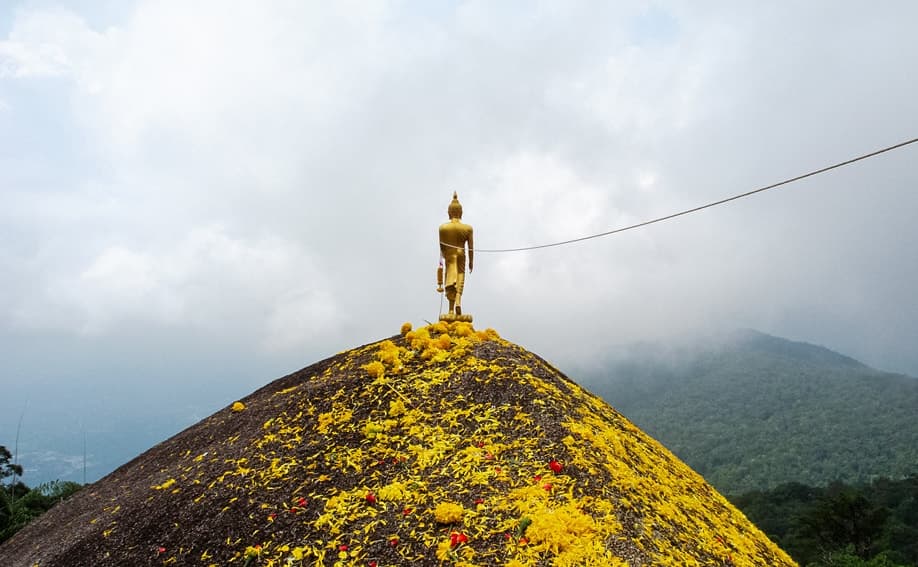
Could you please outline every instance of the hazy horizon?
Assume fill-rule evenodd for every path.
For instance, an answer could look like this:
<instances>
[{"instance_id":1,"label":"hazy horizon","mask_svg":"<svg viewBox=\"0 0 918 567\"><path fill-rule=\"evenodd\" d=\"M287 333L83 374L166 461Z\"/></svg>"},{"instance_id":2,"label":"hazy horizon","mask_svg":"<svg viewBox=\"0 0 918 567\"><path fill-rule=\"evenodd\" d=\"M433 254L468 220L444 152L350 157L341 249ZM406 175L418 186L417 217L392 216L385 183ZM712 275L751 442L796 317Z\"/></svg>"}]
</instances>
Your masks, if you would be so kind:
<instances>
[{"instance_id":1,"label":"hazy horizon","mask_svg":"<svg viewBox=\"0 0 918 567\"><path fill-rule=\"evenodd\" d=\"M47 406L27 391L16 393L26 401L15 418L23 418L18 460L25 468L24 481L31 486L54 480L84 481L83 441L86 440L86 482L94 482L152 447L274 380L318 362L337 353L330 354L294 368L274 369L274 374L266 375L270 368L253 363L246 365L237 364L229 374L233 380L251 385L247 391L236 391L234 396L231 387L218 396L210 396L210 388L218 389L218 377L227 375L227 371L213 366L196 366L189 361L180 361L176 366L188 370L195 367L197 387L184 392L175 392L170 398L172 404L160 408L149 407L142 402L163 376L155 373L142 376L147 382L147 390L134 397L136 406L122 407L108 402L125 394L117 392L107 392L108 400L94 397L87 407L69 405ZM633 357L635 344L610 345L609 350L594 360L581 360L569 366L558 366L560 370L589 390L596 386L597 372L623 356ZM703 349L728 344L736 338L730 331L690 340L651 344L663 348L662 357L670 357L679 352L678 360L685 360L686 349ZM80 399L79 394L71 391L56 399L61 400ZM108 423L91 419L97 412L106 412ZM15 432L11 432L7 446L12 453L15 448ZM167 374L173 371L169 366L161 366L157 372ZM804 341L793 341L820 348L826 348ZM106 384L104 388L118 388L117 384ZM614 406L614 400L606 400Z\"/></svg>"}]
</instances>

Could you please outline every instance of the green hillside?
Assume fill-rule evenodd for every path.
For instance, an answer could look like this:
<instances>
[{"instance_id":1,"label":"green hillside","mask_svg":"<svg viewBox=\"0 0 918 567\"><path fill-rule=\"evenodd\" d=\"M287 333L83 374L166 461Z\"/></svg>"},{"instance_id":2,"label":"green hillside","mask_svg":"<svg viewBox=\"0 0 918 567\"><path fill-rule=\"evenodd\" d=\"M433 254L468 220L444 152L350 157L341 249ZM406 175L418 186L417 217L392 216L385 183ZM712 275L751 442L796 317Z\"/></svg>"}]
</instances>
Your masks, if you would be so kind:
<instances>
[{"instance_id":1,"label":"green hillside","mask_svg":"<svg viewBox=\"0 0 918 567\"><path fill-rule=\"evenodd\" d=\"M918 470L918 379L880 372L847 357L818 346L785 340L753 331L744 331L702 344L670 346L645 343L621 351L602 369L588 373L584 384L673 451L722 492L734 494L794 481L821 486L836 479L855 484L880 476L901 478Z\"/></svg>"}]
</instances>

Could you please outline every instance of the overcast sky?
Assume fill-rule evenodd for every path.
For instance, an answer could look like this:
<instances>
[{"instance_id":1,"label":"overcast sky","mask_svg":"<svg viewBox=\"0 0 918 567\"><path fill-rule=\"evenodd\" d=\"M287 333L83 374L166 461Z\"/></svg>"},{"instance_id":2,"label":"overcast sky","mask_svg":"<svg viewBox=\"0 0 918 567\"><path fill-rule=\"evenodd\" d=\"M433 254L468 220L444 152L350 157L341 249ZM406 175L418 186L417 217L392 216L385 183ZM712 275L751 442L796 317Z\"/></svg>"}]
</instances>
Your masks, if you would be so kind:
<instances>
[{"instance_id":1,"label":"overcast sky","mask_svg":"<svg viewBox=\"0 0 918 567\"><path fill-rule=\"evenodd\" d=\"M436 229L455 189L481 248L517 247L573 238L639 222L749 190L918 136L918 3L908 0L881 2L464 2L84 0L66 2L6 0L0 4L0 290L0 444L9 445L22 415L24 439L52 414L72 431L131 427L124 414L183 427L273 379L340 351L394 334L404 320L421 324L438 316ZM597 357L609 344L743 327L827 346L882 369L918 375L918 144L808 180L668 222L571 246L511 254L478 254L463 303L478 327L490 327L561 366Z\"/></svg>"}]
</instances>

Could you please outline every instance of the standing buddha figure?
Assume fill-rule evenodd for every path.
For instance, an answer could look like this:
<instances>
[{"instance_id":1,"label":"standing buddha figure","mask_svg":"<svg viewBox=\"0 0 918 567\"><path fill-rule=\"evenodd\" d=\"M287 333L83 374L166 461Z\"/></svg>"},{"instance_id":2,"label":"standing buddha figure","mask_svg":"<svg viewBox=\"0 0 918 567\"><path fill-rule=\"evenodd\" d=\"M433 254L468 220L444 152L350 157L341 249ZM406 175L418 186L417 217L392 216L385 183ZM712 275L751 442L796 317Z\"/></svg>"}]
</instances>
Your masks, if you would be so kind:
<instances>
[{"instance_id":1,"label":"standing buddha figure","mask_svg":"<svg viewBox=\"0 0 918 567\"><path fill-rule=\"evenodd\" d=\"M455 320L472 321L471 315L462 315L461 298L464 287L466 260L466 245L468 252L468 266L470 274L473 269L474 248L473 243L473 228L469 225L462 222L462 207L458 200L456 192L454 192L453 198L448 207L448 213L449 221L443 224L439 228L440 253L445 263L445 290L449 305L449 312L440 316L441 320Z\"/></svg>"}]
</instances>

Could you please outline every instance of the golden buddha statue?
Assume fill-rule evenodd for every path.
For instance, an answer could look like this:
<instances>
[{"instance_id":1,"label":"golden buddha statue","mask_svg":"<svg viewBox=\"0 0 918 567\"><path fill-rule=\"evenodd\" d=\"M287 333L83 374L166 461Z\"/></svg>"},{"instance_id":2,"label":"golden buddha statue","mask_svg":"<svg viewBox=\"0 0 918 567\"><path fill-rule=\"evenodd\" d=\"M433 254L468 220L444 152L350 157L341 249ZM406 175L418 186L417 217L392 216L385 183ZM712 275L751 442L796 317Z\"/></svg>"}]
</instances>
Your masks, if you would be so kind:
<instances>
[{"instance_id":1,"label":"golden buddha statue","mask_svg":"<svg viewBox=\"0 0 918 567\"><path fill-rule=\"evenodd\" d=\"M449 305L449 312L441 315L440 320L458 320L471 322L472 316L462 313L461 304L461 298L464 287L466 259L466 244L468 249L468 266L470 274L473 269L474 250L473 245L473 228L469 225L461 222L462 214L462 207L458 199L456 191L448 208L449 221L439 227L440 252L445 264L445 275L442 270L438 270L438 291L442 291L445 283L445 290Z\"/></svg>"}]
</instances>

